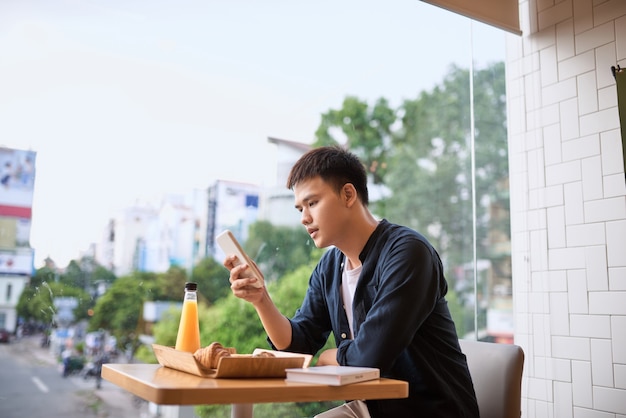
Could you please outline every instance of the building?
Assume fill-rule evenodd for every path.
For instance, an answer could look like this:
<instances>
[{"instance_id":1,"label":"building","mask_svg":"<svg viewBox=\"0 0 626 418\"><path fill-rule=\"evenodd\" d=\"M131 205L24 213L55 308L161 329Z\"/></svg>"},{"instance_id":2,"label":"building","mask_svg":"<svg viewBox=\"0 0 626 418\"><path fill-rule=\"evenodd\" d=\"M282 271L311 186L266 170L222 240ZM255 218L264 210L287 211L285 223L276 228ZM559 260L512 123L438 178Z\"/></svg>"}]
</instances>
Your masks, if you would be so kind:
<instances>
[{"instance_id":1,"label":"building","mask_svg":"<svg viewBox=\"0 0 626 418\"><path fill-rule=\"evenodd\" d=\"M36 155L35 151L29 151L6 148L0 148L0 319L0 327L15 333L18 323L16 307L22 292L27 285L34 271L33 257L34 253L30 245L30 235L35 174Z\"/></svg>"},{"instance_id":2,"label":"building","mask_svg":"<svg viewBox=\"0 0 626 418\"><path fill-rule=\"evenodd\" d=\"M109 268L117 277L127 275L141 267L144 261L144 251L146 235L151 225L157 222L157 209L147 204L142 204L127 208L122 211L109 222L105 235L110 240L102 247L108 249L108 258L98 258L98 261Z\"/></svg>"},{"instance_id":3,"label":"building","mask_svg":"<svg viewBox=\"0 0 626 418\"><path fill-rule=\"evenodd\" d=\"M138 250L140 262L136 265L138 270L142 271L165 272L172 266L182 267L190 271L197 260L205 253L200 251L203 247L201 238L202 225L206 225L206 211L199 211L191 204L182 200L180 195L177 199L171 196L162 202L154 223L150 224L147 233ZM198 202L206 202L205 197Z\"/></svg>"},{"instance_id":4,"label":"building","mask_svg":"<svg viewBox=\"0 0 626 418\"><path fill-rule=\"evenodd\" d=\"M128 275L134 271L151 272L164 272L174 265L190 270L196 262L205 256L204 232L206 224L206 192L195 190L190 195L165 195L159 203L142 202L121 211L105 228L101 243L98 247L97 260L104 266L118 276Z\"/></svg>"},{"instance_id":5,"label":"building","mask_svg":"<svg viewBox=\"0 0 626 418\"><path fill-rule=\"evenodd\" d=\"M216 236L224 230L229 229L242 244L248 238L249 226L259 219L259 203L261 191L259 185L223 180L217 180L208 190L208 210L206 228L206 241L207 245L206 254L211 255L217 260L222 260L225 256L215 241Z\"/></svg>"},{"instance_id":6,"label":"building","mask_svg":"<svg viewBox=\"0 0 626 418\"><path fill-rule=\"evenodd\" d=\"M194 190L190 195L171 195L163 197L160 203L140 202L123 210L109 222L104 229L101 241L97 246L96 260L119 277L135 271L164 272L172 265L182 266L189 270L200 260L208 255L220 261L224 256L215 242L215 237L223 230L230 229L242 243L247 239L250 225L260 219L282 226L300 226L299 213L293 208L293 194L285 186L289 171L298 158L312 146L307 144L273 138L268 138L276 147L278 165L277 170L276 186L263 188L255 184L223 180L217 180L206 190Z\"/></svg>"},{"instance_id":7,"label":"building","mask_svg":"<svg viewBox=\"0 0 626 418\"><path fill-rule=\"evenodd\" d=\"M294 208L293 193L285 187L289 173L292 167L299 158L306 152L311 149L311 145L298 142L269 137L268 141L276 145L276 153L277 169L276 184L272 187L268 187L263 190L262 201L259 218L267 221L277 226L300 226L300 215Z\"/></svg>"}]
</instances>

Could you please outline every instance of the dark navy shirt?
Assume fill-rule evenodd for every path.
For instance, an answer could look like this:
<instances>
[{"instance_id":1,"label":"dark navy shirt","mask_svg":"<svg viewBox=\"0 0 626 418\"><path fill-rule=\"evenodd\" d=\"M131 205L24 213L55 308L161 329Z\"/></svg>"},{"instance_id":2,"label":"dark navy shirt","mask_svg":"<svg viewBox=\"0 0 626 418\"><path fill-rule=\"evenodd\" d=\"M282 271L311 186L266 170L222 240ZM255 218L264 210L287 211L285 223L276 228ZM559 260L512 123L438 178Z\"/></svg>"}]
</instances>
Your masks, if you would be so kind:
<instances>
[{"instance_id":1,"label":"dark navy shirt","mask_svg":"<svg viewBox=\"0 0 626 418\"><path fill-rule=\"evenodd\" d=\"M341 286L344 256L336 247L325 253L311 275L307 292L302 305L291 320L293 334L292 342L287 351L315 354L325 343L331 331L338 346L337 361L342 365L377 367L382 371L380 376L409 381L409 397L405 399L375 400L366 401L372 418L425 417L431 418L479 417L475 395L465 356L460 349L456 332L445 298L447 286L441 261L436 251L422 235L411 229L382 220L366 244L360 256L362 269L353 300L354 324L354 339L350 339L348 320L342 303Z\"/></svg>"}]
</instances>

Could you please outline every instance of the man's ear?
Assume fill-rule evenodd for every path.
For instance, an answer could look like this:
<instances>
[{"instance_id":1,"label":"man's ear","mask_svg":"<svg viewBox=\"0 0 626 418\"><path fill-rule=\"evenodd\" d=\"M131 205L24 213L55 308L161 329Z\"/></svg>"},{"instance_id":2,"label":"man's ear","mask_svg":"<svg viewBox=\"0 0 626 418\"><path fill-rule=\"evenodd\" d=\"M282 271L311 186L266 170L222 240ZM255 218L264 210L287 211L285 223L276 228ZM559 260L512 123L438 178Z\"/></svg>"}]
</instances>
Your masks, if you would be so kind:
<instances>
[{"instance_id":1,"label":"man's ear","mask_svg":"<svg viewBox=\"0 0 626 418\"><path fill-rule=\"evenodd\" d=\"M345 202L347 207L349 207L353 205L358 199L358 194L353 184L351 183L346 183L342 188L342 196Z\"/></svg>"}]
</instances>

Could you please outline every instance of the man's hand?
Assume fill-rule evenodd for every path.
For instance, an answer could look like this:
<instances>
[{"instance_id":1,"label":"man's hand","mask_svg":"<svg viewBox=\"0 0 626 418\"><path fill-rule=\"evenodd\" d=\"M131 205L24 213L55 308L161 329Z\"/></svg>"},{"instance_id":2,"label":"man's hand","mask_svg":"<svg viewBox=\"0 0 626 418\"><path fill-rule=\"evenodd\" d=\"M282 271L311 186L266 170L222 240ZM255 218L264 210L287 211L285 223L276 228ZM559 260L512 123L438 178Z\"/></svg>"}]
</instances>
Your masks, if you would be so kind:
<instances>
[{"instance_id":1,"label":"man's hand","mask_svg":"<svg viewBox=\"0 0 626 418\"><path fill-rule=\"evenodd\" d=\"M287 318L281 314L273 302L265 286L258 288L252 285L257 278L243 277L241 275L248 266L244 264L234 267L235 256L228 256L224 261L223 265L230 271L230 275L229 280L231 284L231 291L237 297L252 303L267 333L275 347L280 350L286 348L291 344L292 336L291 324Z\"/></svg>"},{"instance_id":2,"label":"man's hand","mask_svg":"<svg viewBox=\"0 0 626 418\"><path fill-rule=\"evenodd\" d=\"M244 264L238 266L234 266L233 262L236 258L236 256L230 256L225 259L223 265L230 270L230 275L229 280L231 284L231 292L237 297L245 300L255 305L260 302L264 295L265 291L265 287L258 288L252 285L253 282L256 282L257 278L242 277L241 274L248 266Z\"/></svg>"},{"instance_id":3,"label":"man's hand","mask_svg":"<svg viewBox=\"0 0 626 418\"><path fill-rule=\"evenodd\" d=\"M336 348L334 349L330 349L323 351L320 355L316 364L317 366L332 365L339 365L336 359L337 355L337 350Z\"/></svg>"}]
</instances>

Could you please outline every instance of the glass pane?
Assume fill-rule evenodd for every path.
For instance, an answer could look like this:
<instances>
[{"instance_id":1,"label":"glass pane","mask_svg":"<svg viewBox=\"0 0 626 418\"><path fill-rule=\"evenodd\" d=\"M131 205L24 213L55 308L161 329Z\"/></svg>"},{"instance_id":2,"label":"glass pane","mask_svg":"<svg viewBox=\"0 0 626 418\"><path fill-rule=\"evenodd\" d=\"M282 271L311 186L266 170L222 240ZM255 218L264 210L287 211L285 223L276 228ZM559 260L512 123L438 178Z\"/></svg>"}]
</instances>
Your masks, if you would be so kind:
<instances>
[{"instance_id":1,"label":"glass pane","mask_svg":"<svg viewBox=\"0 0 626 418\"><path fill-rule=\"evenodd\" d=\"M511 343L513 338L513 324L510 247L509 194L508 171L508 150L506 120L506 99L504 65L504 34L498 30L479 24L472 24L472 30L475 55L480 57L480 52L488 46L501 53L499 61L486 64L476 58L473 74L473 97L474 103L473 120L475 169L473 176L476 193L476 213L475 217L476 233L476 253L475 268L477 304L476 319L479 340Z\"/></svg>"},{"instance_id":2,"label":"glass pane","mask_svg":"<svg viewBox=\"0 0 626 418\"><path fill-rule=\"evenodd\" d=\"M37 180L21 184L30 188L33 210L21 210L0 218L1 239L0 251L32 255L38 272L29 282L23 271L15 281L0 270L0 287L14 308L0 311L0 325L15 333L17 297L25 287L31 301L47 300L48 306L33 305L28 312L45 326L59 327L44 344L56 361L66 341L86 334L88 324L118 321L107 328L120 354L133 353L144 341L175 336L175 324L158 335L160 316L172 302L180 301L180 285L191 276L206 278L207 307L217 305L229 292L224 268L212 258L212 239L227 222L266 269L267 282L283 280L319 254L302 244L308 237L298 224L298 217L277 211L264 215L264 193L274 189L291 199L282 183L291 161L279 155L267 136L308 144L314 142L324 114L341 109L349 96L369 111L382 110L363 125L378 135L369 150L386 160L371 159L375 214L414 228L428 237L442 257L449 286L448 301L461 337L508 342L512 335L512 316L504 59L504 32L417 0L411 0L322 2L302 4L291 2L172 2L131 3L115 0L103 6L88 2L57 5L23 2L0 5L0 136L8 148L37 151ZM224 334L233 339L255 334L236 348L242 352L267 343L257 321L240 328L238 318L256 315L235 304L219 306L226 319L207 323L207 340ZM227 200L234 202L221 224L207 215ZM134 203L158 201L169 193L184 195L155 210ZM257 220L294 225L299 233L274 230ZM302 298L285 285L277 301ZM346 132L337 129L328 131L337 140L348 141ZM122 292L106 295L114 282L124 286ZM102 315L98 302L109 298L108 310ZM305 247L285 258L285 248ZM295 308L286 302L280 307L287 315ZM77 315L83 328L69 329ZM391 121L387 129L380 129L387 115ZM235 190L227 182L247 184ZM176 209L188 205L183 215Z\"/></svg>"}]
</instances>

